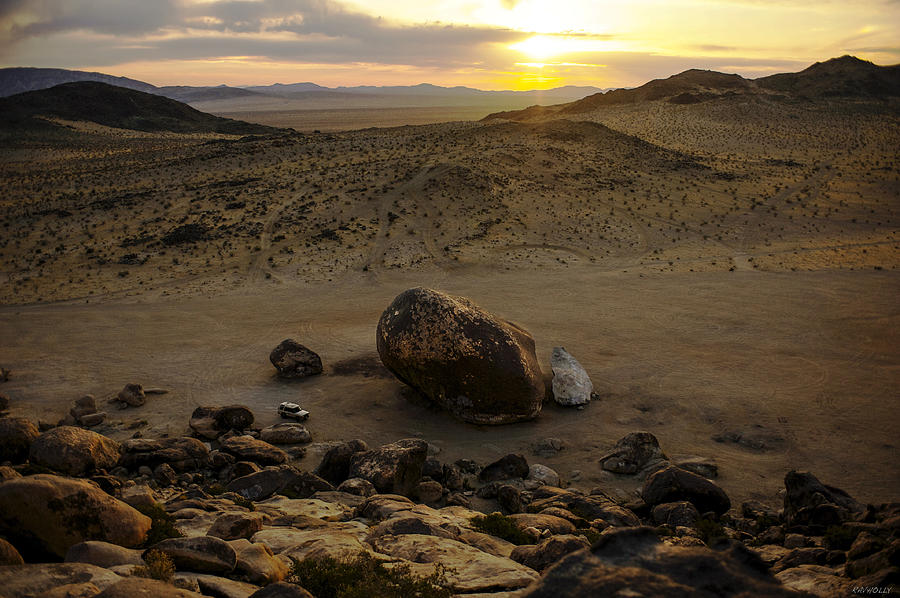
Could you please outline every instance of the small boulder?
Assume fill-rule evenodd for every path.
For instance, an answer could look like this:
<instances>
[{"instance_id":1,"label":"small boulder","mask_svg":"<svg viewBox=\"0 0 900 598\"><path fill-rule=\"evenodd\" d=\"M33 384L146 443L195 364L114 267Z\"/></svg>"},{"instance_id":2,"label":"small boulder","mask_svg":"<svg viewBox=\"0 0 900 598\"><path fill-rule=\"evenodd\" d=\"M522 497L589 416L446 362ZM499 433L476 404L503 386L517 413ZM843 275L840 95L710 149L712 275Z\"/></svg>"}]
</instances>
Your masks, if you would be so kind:
<instances>
[{"instance_id":1,"label":"small boulder","mask_svg":"<svg viewBox=\"0 0 900 598\"><path fill-rule=\"evenodd\" d=\"M252 583L263 585L281 581L289 575L289 567L285 562L274 556L272 550L263 543L252 543L246 539L238 539L229 542L237 556L235 572L245 577Z\"/></svg>"},{"instance_id":2,"label":"small boulder","mask_svg":"<svg viewBox=\"0 0 900 598\"><path fill-rule=\"evenodd\" d=\"M398 295L381 316L377 328L377 347L382 363L399 379L464 421L481 424L501 424L533 419L540 412L545 393L545 387L532 336L514 324L498 319L466 299L423 288L413 288Z\"/></svg>"},{"instance_id":3,"label":"small boulder","mask_svg":"<svg viewBox=\"0 0 900 598\"><path fill-rule=\"evenodd\" d=\"M562 347L554 347L551 356L551 368L553 373L552 388L554 400L560 405L569 406L575 406L584 405L590 402L593 385L587 373L578 361Z\"/></svg>"},{"instance_id":4,"label":"small boulder","mask_svg":"<svg viewBox=\"0 0 900 598\"><path fill-rule=\"evenodd\" d=\"M312 439L310 433L303 424L291 422L289 423L280 423L269 426L260 430L260 440L273 444L288 444L309 443Z\"/></svg>"},{"instance_id":5,"label":"small boulder","mask_svg":"<svg viewBox=\"0 0 900 598\"><path fill-rule=\"evenodd\" d=\"M295 584L284 582L278 582L269 585L257 591L248 598L316 598L302 587Z\"/></svg>"},{"instance_id":6,"label":"small boulder","mask_svg":"<svg viewBox=\"0 0 900 598\"><path fill-rule=\"evenodd\" d=\"M655 436L648 432L633 432L624 437L617 442L612 451L600 459L601 466L605 470L621 474L635 474L650 465L666 459Z\"/></svg>"},{"instance_id":7,"label":"small boulder","mask_svg":"<svg viewBox=\"0 0 900 598\"><path fill-rule=\"evenodd\" d=\"M91 540L72 545L68 550L65 556L65 562L89 563L100 567L109 568L119 565L145 565L141 555L142 551L138 549L131 549L107 542Z\"/></svg>"},{"instance_id":8,"label":"small boulder","mask_svg":"<svg viewBox=\"0 0 900 598\"><path fill-rule=\"evenodd\" d=\"M38 428L30 421L24 418L12 417L0 418L0 462L7 461L14 463L22 463L28 455L31 445L40 435Z\"/></svg>"},{"instance_id":9,"label":"small boulder","mask_svg":"<svg viewBox=\"0 0 900 598\"><path fill-rule=\"evenodd\" d=\"M357 439L346 441L342 442L330 448L324 455L320 463L314 471L315 474L328 481L334 484L339 484L349 477L350 459L354 454L370 450L364 441Z\"/></svg>"},{"instance_id":10,"label":"small boulder","mask_svg":"<svg viewBox=\"0 0 900 598\"><path fill-rule=\"evenodd\" d=\"M100 540L127 547L135 546L143 542L151 526L151 520L124 503L110 496L88 481L66 478L44 473L6 481L0 485L0 533L13 541L26 557L52 557L63 558L72 545L88 540Z\"/></svg>"},{"instance_id":11,"label":"small boulder","mask_svg":"<svg viewBox=\"0 0 900 598\"><path fill-rule=\"evenodd\" d=\"M655 523L662 525L693 527L700 517L700 514L693 504L687 501L681 501L677 502L657 504L652 510L652 516Z\"/></svg>"},{"instance_id":12,"label":"small boulder","mask_svg":"<svg viewBox=\"0 0 900 598\"><path fill-rule=\"evenodd\" d=\"M202 406L195 409L190 417L189 424L195 435L208 440L214 440L223 434L231 430L236 430L240 431L249 428L253 423L255 419L254 415L250 409L243 405L234 404L225 406L217 407Z\"/></svg>"},{"instance_id":13,"label":"small boulder","mask_svg":"<svg viewBox=\"0 0 900 598\"><path fill-rule=\"evenodd\" d=\"M230 573L236 566L237 557L233 548L225 541L219 538L210 536L197 536L193 537L171 538L161 541L145 552L144 557L151 550L159 550L171 558L177 570L183 570L216 574Z\"/></svg>"},{"instance_id":14,"label":"small boulder","mask_svg":"<svg viewBox=\"0 0 900 598\"><path fill-rule=\"evenodd\" d=\"M702 514L711 511L721 515L730 509L731 503L726 493L716 484L698 475L673 466L668 466L651 474L646 480L641 492L643 500L649 505L653 506L664 503L681 501L685 500L691 502Z\"/></svg>"},{"instance_id":15,"label":"small boulder","mask_svg":"<svg viewBox=\"0 0 900 598\"><path fill-rule=\"evenodd\" d=\"M343 481L337 488L338 491L362 497L367 497L375 495L377 491L372 483L361 478L350 478Z\"/></svg>"},{"instance_id":16,"label":"small boulder","mask_svg":"<svg viewBox=\"0 0 900 598\"><path fill-rule=\"evenodd\" d=\"M130 383L125 385L123 389L117 395L117 400L130 406L138 407L144 405L146 400L146 396L142 386L139 384Z\"/></svg>"},{"instance_id":17,"label":"small boulder","mask_svg":"<svg viewBox=\"0 0 900 598\"><path fill-rule=\"evenodd\" d=\"M24 560L15 547L3 538L0 538L0 567L11 565L19 565L24 564Z\"/></svg>"},{"instance_id":18,"label":"small boulder","mask_svg":"<svg viewBox=\"0 0 900 598\"><path fill-rule=\"evenodd\" d=\"M221 442L221 450L234 455L237 459L250 461L264 465L276 465L284 463L288 461L288 456L284 451L266 442L256 439L251 436L246 435L244 436L235 436Z\"/></svg>"},{"instance_id":19,"label":"small boulder","mask_svg":"<svg viewBox=\"0 0 900 598\"><path fill-rule=\"evenodd\" d=\"M269 358L271 363L278 371L278 375L283 378L301 378L322 373L323 369L319 355L292 339L285 339L271 352Z\"/></svg>"},{"instance_id":20,"label":"small boulder","mask_svg":"<svg viewBox=\"0 0 900 598\"><path fill-rule=\"evenodd\" d=\"M550 536L536 545L530 545L516 546L512 551L509 558L537 571L542 571L569 553L590 547L590 543L583 537L569 534Z\"/></svg>"},{"instance_id":21,"label":"small boulder","mask_svg":"<svg viewBox=\"0 0 900 598\"><path fill-rule=\"evenodd\" d=\"M560 479L558 473L554 470L547 466L542 464L530 464L527 479L537 483L537 484L558 487L560 483Z\"/></svg>"},{"instance_id":22,"label":"small boulder","mask_svg":"<svg viewBox=\"0 0 900 598\"><path fill-rule=\"evenodd\" d=\"M816 525L825 527L840 524L853 518L865 511L864 507L843 490L823 484L811 473L792 471L787 473L784 480L786 491L784 502L784 519L790 525Z\"/></svg>"},{"instance_id":23,"label":"small boulder","mask_svg":"<svg viewBox=\"0 0 900 598\"><path fill-rule=\"evenodd\" d=\"M529 473L529 466L524 456L520 454L508 454L500 459L484 467L479 474L479 479L484 482L498 481L512 479L523 479L527 477Z\"/></svg>"},{"instance_id":24,"label":"small boulder","mask_svg":"<svg viewBox=\"0 0 900 598\"><path fill-rule=\"evenodd\" d=\"M122 454L118 465L131 470L136 470L143 466L153 469L167 463L174 471L182 472L193 471L204 468L209 464L210 454L209 450L205 444L196 438L184 437L174 437L155 439L129 439L122 442L121 446Z\"/></svg>"},{"instance_id":25,"label":"small boulder","mask_svg":"<svg viewBox=\"0 0 900 598\"><path fill-rule=\"evenodd\" d=\"M61 426L44 432L32 443L29 453L30 460L36 464L75 476L93 472L98 469L110 469L118 463L120 456L120 446L118 442L94 432L73 426Z\"/></svg>"},{"instance_id":26,"label":"small boulder","mask_svg":"<svg viewBox=\"0 0 900 598\"><path fill-rule=\"evenodd\" d=\"M427 454L427 443L419 439L404 439L381 447L377 449L354 454L350 459L349 476L365 479L371 482L379 492L408 495L412 492L422 475L422 471Z\"/></svg>"},{"instance_id":27,"label":"small boulder","mask_svg":"<svg viewBox=\"0 0 900 598\"><path fill-rule=\"evenodd\" d=\"M228 540L247 539L253 536L257 532L261 530L263 525L263 515L255 512L247 513L226 513L219 516L208 531L206 535Z\"/></svg>"}]
</instances>

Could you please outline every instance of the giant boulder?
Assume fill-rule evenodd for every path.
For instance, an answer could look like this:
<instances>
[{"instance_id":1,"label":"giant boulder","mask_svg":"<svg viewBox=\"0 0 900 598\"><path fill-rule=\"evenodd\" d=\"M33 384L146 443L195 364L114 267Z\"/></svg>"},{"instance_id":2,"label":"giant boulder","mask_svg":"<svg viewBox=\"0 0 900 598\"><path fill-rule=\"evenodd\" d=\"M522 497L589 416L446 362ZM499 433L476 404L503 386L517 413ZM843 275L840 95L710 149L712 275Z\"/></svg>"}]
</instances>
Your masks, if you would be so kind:
<instances>
[{"instance_id":1,"label":"giant boulder","mask_svg":"<svg viewBox=\"0 0 900 598\"><path fill-rule=\"evenodd\" d=\"M99 540L128 547L142 543L151 526L151 520L131 507L107 494L91 482L45 474L39 474L10 480L0 484L0 534L11 540L26 558L57 557L63 559L71 546L87 540Z\"/></svg>"},{"instance_id":2,"label":"giant boulder","mask_svg":"<svg viewBox=\"0 0 900 598\"><path fill-rule=\"evenodd\" d=\"M532 337L529 333L512 323L496 318L466 299L423 288L413 288L398 295L382 315L377 326L377 348L383 364L402 381L465 421L481 424L502 424L532 419L540 412L545 393L545 388Z\"/></svg>"},{"instance_id":3,"label":"giant boulder","mask_svg":"<svg viewBox=\"0 0 900 598\"><path fill-rule=\"evenodd\" d=\"M116 465L120 457L120 446L118 442L89 430L71 426L62 426L45 431L32 443L29 454L31 462L71 475L81 475L100 469L110 469Z\"/></svg>"}]
</instances>

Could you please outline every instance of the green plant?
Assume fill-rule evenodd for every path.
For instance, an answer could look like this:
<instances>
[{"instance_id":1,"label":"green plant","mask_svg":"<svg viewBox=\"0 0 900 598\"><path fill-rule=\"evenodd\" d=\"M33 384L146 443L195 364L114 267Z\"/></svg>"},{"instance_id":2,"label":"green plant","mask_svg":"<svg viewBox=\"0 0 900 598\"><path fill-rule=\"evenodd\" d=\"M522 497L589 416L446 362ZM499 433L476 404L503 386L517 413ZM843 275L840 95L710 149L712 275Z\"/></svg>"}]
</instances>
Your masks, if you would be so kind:
<instances>
[{"instance_id":1,"label":"green plant","mask_svg":"<svg viewBox=\"0 0 900 598\"><path fill-rule=\"evenodd\" d=\"M471 519L471 523L475 529L508 541L516 545L533 544L532 538L518 527L513 519L498 513L494 513L484 516L477 516Z\"/></svg>"},{"instance_id":2,"label":"green plant","mask_svg":"<svg viewBox=\"0 0 900 598\"><path fill-rule=\"evenodd\" d=\"M136 576L155 579L166 582L171 582L174 576L175 568L173 561L168 555L161 551L157 550L151 550L143 557L146 565L137 567L132 574Z\"/></svg>"},{"instance_id":3,"label":"green plant","mask_svg":"<svg viewBox=\"0 0 900 598\"><path fill-rule=\"evenodd\" d=\"M718 522L708 519L701 519L696 522L695 529L700 533L700 538L705 544L710 545L719 540L727 538L724 528Z\"/></svg>"},{"instance_id":4,"label":"green plant","mask_svg":"<svg viewBox=\"0 0 900 598\"><path fill-rule=\"evenodd\" d=\"M151 526L144 544L145 547L150 547L167 538L182 537L183 535L174 525L174 518L157 503L152 505L141 505L136 507L137 510L151 519Z\"/></svg>"},{"instance_id":5,"label":"green plant","mask_svg":"<svg viewBox=\"0 0 900 598\"><path fill-rule=\"evenodd\" d=\"M330 557L294 561L290 581L301 586L318 598L451 598L452 592L448 586L446 575L447 570L441 565L437 565L433 574L425 577L412 574L409 565L396 565L389 568L365 552L360 552L356 557L340 560Z\"/></svg>"},{"instance_id":6,"label":"green plant","mask_svg":"<svg viewBox=\"0 0 900 598\"><path fill-rule=\"evenodd\" d=\"M246 508L250 511L255 511L255 507L254 503L250 500L240 495L237 495L232 498L232 501L238 506Z\"/></svg>"}]
</instances>

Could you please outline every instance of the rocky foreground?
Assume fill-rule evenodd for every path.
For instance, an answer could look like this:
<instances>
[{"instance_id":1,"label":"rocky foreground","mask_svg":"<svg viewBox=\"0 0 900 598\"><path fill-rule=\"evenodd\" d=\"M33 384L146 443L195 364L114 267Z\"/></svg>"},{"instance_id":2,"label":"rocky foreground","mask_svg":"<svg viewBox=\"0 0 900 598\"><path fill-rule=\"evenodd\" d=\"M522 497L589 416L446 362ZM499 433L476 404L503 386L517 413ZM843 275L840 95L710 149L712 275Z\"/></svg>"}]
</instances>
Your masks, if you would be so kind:
<instances>
[{"instance_id":1,"label":"rocky foreground","mask_svg":"<svg viewBox=\"0 0 900 598\"><path fill-rule=\"evenodd\" d=\"M641 499L620 503L603 489L562 488L556 472L514 453L485 466L466 459L444 464L426 440L406 439L372 449L362 439L332 444L312 472L291 465L311 437L300 423L253 428L253 414L243 406L199 409L190 423L196 437L134 438L120 443L77 425L63 425L40 431L27 419L0 418L0 594L9 598L46 597L214 596L231 598L307 596L304 562L328 559L349 560L366 554L382 565L426 578L445 596L741 596L846 595L852 591L882 591L897 583L900 552L900 504L862 505L841 490L823 484L810 473L790 472L785 477L784 509L776 511L755 502L734 506L703 463L672 464L649 432L629 434L602 461L615 475L644 477Z\"/></svg>"}]
</instances>

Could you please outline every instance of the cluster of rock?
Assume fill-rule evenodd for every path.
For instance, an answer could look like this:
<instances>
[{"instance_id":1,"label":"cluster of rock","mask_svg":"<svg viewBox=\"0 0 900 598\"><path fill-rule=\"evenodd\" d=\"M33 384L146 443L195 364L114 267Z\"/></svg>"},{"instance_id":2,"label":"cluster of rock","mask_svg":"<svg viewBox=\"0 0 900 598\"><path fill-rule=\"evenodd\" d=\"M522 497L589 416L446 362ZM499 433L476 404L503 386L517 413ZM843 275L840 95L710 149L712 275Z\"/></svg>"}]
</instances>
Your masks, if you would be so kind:
<instances>
[{"instance_id":1,"label":"cluster of rock","mask_svg":"<svg viewBox=\"0 0 900 598\"><path fill-rule=\"evenodd\" d=\"M351 558L364 551L384 563L404 564L416 575L430 575L438 564L446 567L446 581L454 593L487 596L597 596L604 595L731 596L746 595L795 596L800 590L821 596L844 595L855 587L884 587L896 582L900 549L900 505L865 506L807 473L791 472L785 478L784 508L780 512L752 502L733 509L728 496L714 481L670 462L651 433L628 434L601 460L605 469L645 477L640 495L618 501L599 487L586 491L563 487L554 470L514 453L482 467L470 460L442 463L422 439L406 439L372 449L362 439L332 444L312 472L296 467L288 453L259 438L251 414L232 406L195 413L191 427L204 438L130 439L120 443L84 428L61 426L41 433L12 417L1 420L0 446L0 526L0 585L7 596L205 596L249 597L308 596L290 573L292 562L325 557ZM176 569L169 583L144 578L149 560L157 552L167 555ZM155 506L167 513L181 537L160 537L147 513ZM516 534L487 527L482 515L494 511Z\"/></svg>"}]
</instances>

